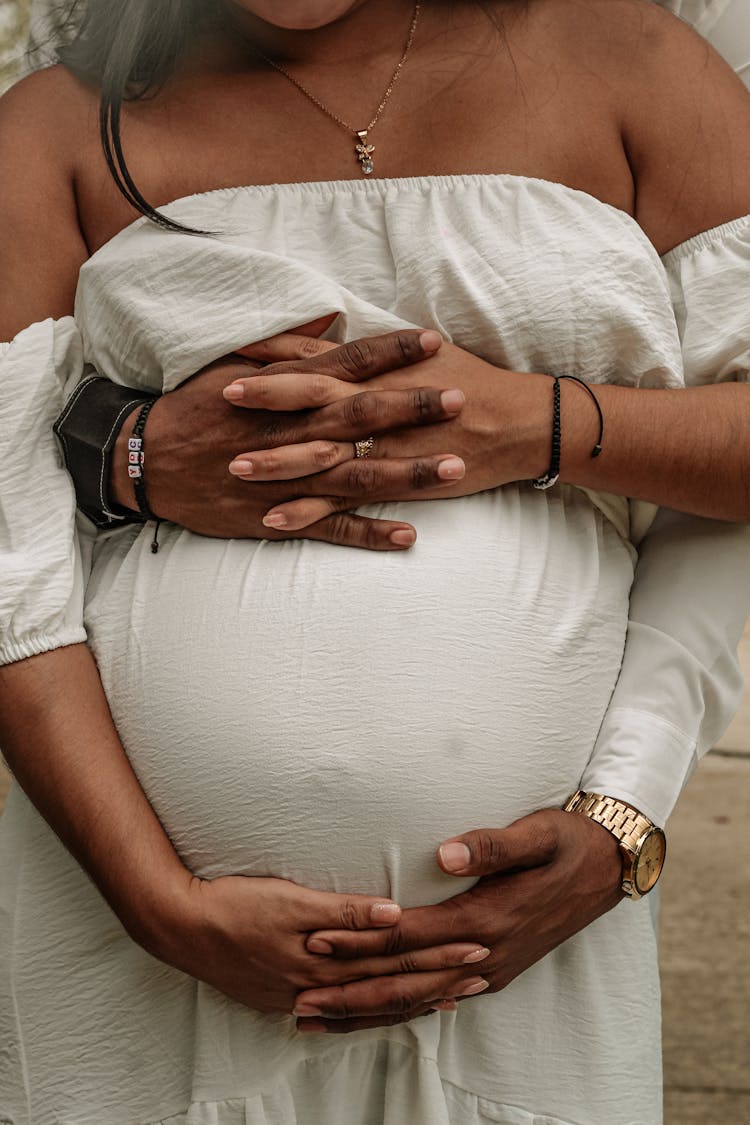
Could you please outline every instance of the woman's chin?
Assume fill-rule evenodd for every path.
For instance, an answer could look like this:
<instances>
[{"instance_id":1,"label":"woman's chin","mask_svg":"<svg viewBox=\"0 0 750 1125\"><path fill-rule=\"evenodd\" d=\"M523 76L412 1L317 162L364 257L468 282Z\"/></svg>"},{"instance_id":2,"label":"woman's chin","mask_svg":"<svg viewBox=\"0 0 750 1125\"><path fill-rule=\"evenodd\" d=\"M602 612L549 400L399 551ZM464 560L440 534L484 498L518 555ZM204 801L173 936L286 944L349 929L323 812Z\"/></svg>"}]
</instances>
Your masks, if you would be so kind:
<instances>
[{"instance_id":1,"label":"woman's chin","mask_svg":"<svg viewBox=\"0 0 750 1125\"><path fill-rule=\"evenodd\" d=\"M233 0L237 7L274 27L285 30L296 31L309 31L324 27L343 17L360 5L361 0L313 0L309 3L302 0L288 0L282 3L275 0Z\"/></svg>"}]
</instances>

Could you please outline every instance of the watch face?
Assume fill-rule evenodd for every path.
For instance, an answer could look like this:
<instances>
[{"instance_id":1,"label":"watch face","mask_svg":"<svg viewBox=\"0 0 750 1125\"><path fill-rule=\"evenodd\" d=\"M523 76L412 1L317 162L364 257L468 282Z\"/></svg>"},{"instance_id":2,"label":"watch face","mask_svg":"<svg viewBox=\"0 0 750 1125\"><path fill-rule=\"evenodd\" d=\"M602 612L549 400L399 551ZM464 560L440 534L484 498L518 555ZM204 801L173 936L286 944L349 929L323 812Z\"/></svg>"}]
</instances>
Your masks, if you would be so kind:
<instances>
[{"instance_id":1,"label":"watch face","mask_svg":"<svg viewBox=\"0 0 750 1125\"><path fill-rule=\"evenodd\" d=\"M664 834L659 828L654 828L648 834L640 847L635 866L634 877L635 888L640 895L644 895L653 888L661 873L664 861L666 849L666 843Z\"/></svg>"}]
</instances>

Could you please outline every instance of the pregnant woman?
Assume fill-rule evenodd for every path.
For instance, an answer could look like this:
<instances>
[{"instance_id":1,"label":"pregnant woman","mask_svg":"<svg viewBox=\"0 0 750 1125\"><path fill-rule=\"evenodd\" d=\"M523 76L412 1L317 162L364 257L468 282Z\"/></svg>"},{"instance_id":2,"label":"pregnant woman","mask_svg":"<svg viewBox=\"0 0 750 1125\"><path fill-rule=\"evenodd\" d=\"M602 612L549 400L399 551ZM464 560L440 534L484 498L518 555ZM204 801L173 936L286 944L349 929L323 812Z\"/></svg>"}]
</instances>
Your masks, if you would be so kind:
<instances>
[{"instance_id":1,"label":"pregnant woman","mask_svg":"<svg viewBox=\"0 0 750 1125\"><path fill-rule=\"evenodd\" d=\"M660 1121L658 983L649 903L620 902L618 845L598 824L556 810L581 786L627 801L657 820L737 692L729 649L745 610L734 591L749 557L740 529L662 515L604 492L624 442L612 420L623 397L653 395L660 425L686 400L706 402L692 453L702 459L730 387L682 392L682 386L746 374L748 336L732 301L748 263L750 114L742 84L683 26L637 1L577 3L236 2L222 7L91 2L64 66L32 77L5 100L0 126L2 216L20 234L3 258L0 335L17 338L3 350L4 469L3 746L36 807L15 788L3 824L0 1114L17 1125L282 1125L651 1124ZM309 436L334 440L338 464L293 486L231 479L233 492L345 507L355 441L400 425L400 456L368 461L382 476L370 509L385 547L418 524L414 550L351 551L326 543L257 527L257 540L207 538L167 521L152 554L153 530L131 525L95 537L85 521L73 536L71 483L59 467L48 425L89 366L145 395L164 393L145 428L146 479L157 515L167 517L148 456L194 373L238 348L332 315L334 343L390 332L374 394L359 400L330 359L322 409L305 417ZM580 934L547 928L548 957L508 969L499 938L483 947L478 907L500 917L517 883L450 876L434 852L449 837L534 816L538 848L553 865L552 833L590 833L599 884L578 902ZM601 478L545 489L514 482L501 441L511 401L519 419L546 404L546 441L528 454L528 477L543 477L548 465L553 371L587 378L608 409ZM313 384L298 368L239 383L245 404L266 410L267 446L277 446ZM452 932L403 956L389 952L413 927L446 899L455 902ZM589 454L596 415L584 389L565 383L563 426ZM687 485L688 508L741 515L742 491ZM324 953L344 922L374 948L350 959ZM562 894L575 899L587 877L585 847ZM331 1016L360 1022L352 1036L323 1035ZM685 141L700 127L707 139L688 167ZM98 113L102 82L109 167L101 154ZM685 68L713 95L699 108ZM659 501L644 466L634 492ZM124 756L83 641L93 651ZM104 900L43 819L93 875ZM118 114L117 74L133 96ZM247 371L226 362L224 383Z\"/></svg>"}]
</instances>

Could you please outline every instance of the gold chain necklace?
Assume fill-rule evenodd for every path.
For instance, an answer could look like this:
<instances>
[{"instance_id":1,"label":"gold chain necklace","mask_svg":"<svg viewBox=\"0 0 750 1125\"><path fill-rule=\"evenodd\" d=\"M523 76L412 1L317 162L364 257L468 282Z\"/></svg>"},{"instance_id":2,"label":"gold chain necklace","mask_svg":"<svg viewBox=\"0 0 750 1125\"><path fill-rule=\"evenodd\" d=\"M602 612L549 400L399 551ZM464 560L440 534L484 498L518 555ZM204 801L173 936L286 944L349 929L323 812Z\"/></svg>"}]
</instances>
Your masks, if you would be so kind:
<instances>
[{"instance_id":1,"label":"gold chain necklace","mask_svg":"<svg viewBox=\"0 0 750 1125\"><path fill-rule=\"evenodd\" d=\"M253 49L260 58L286 78L303 94L333 121L355 137L355 154L364 175L371 175L374 170L373 156L375 148L368 140L368 134L377 124L388 102L413 45L421 8L420 0L415 3L411 24L403 52L381 101L377 108L373 117L365 129L356 129L332 111L305 86L283 67L254 47Z\"/></svg>"}]
</instances>

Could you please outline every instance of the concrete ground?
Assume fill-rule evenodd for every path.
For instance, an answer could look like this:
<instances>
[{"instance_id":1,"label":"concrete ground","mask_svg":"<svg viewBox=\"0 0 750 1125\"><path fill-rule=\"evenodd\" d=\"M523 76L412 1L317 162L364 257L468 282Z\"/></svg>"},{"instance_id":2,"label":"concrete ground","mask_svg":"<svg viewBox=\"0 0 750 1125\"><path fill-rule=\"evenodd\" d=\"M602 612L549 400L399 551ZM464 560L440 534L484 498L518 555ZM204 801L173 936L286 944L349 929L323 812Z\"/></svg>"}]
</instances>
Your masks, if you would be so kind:
<instances>
[{"instance_id":1,"label":"concrete ground","mask_svg":"<svg viewBox=\"0 0 750 1125\"><path fill-rule=\"evenodd\" d=\"M720 744L701 762L668 826L669 858L661 884L660 946L664 1012L665 1125L750 1125L750 829L750 689L740 714ZM750 684L750 626L742 645L743 664ZM7 789L7 778L0 765L0 809Z\"/></svg>"},{"instance_id":2,"label":"concrete ground","mask_svg":"<svg viewBox=\"0 0 750 1125\"><path fill-rule=\"evenodd\" d=\"M750 1125L750 689L739 714L717 748L705 758L688 785L667 828L670 853L662 880L662 911L660 927L661 975L663 984L666 1125ZM750 626L740 647L743 666L750 685Z\"/></svg>"}]
</instances>

